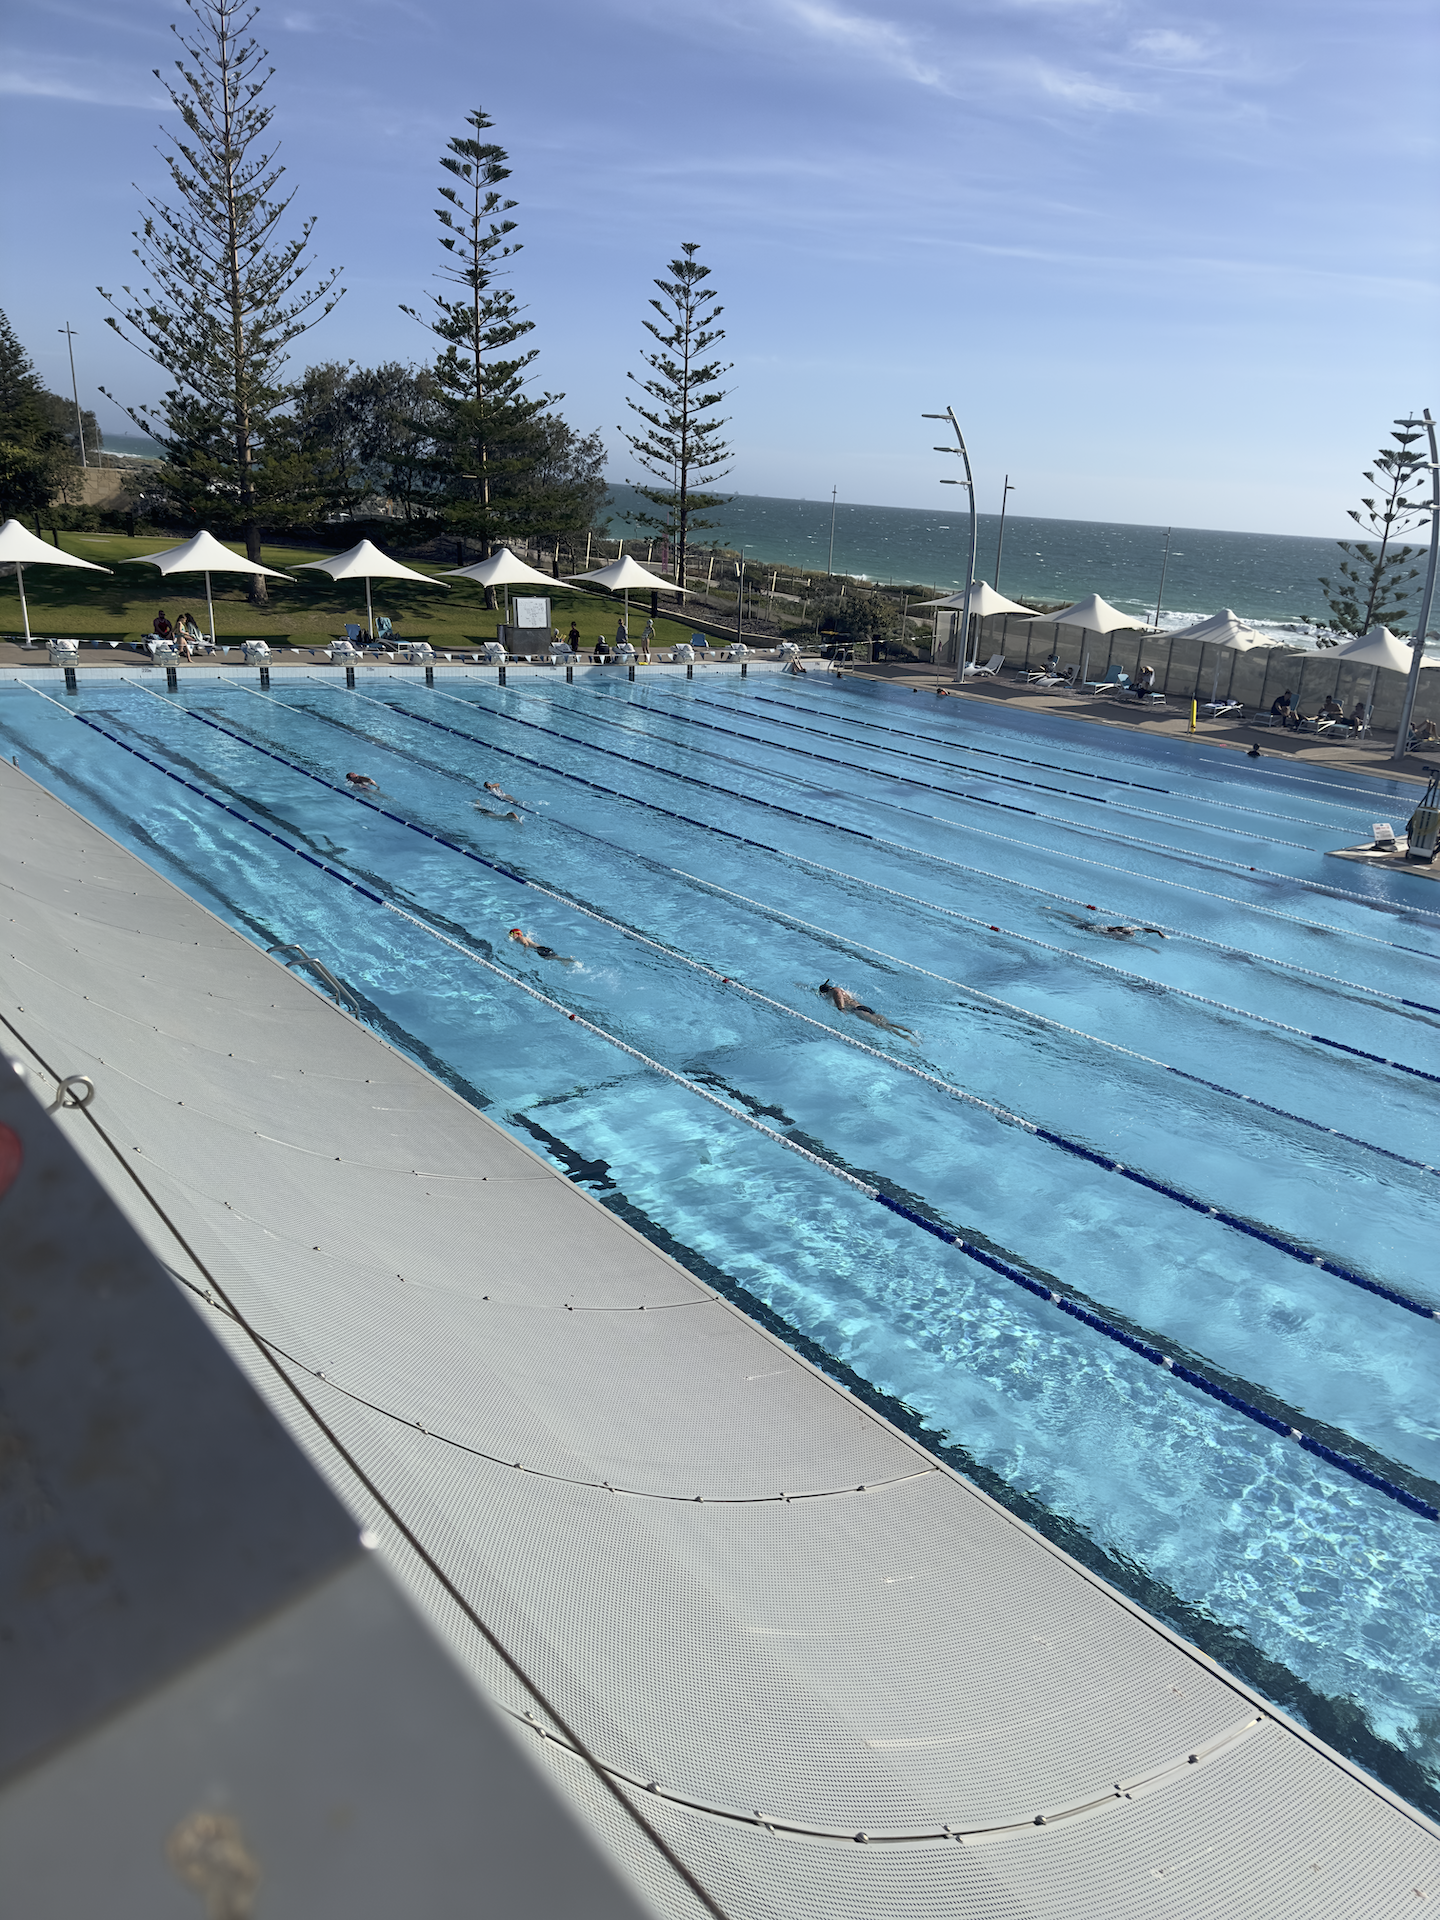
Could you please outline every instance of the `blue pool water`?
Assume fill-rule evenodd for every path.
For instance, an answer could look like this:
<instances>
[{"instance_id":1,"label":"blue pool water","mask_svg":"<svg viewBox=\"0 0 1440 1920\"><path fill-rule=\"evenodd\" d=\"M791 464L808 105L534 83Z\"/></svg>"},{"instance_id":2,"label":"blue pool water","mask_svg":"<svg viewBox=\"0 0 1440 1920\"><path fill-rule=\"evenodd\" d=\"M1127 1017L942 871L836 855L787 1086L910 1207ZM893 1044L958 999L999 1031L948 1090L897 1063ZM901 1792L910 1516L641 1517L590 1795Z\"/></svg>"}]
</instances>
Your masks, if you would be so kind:
<instances>
[{"instance_id":1,"label":"blue pool water","mask_svg":"<svg viewBox=\"0 0 1440 1920\"><path fill-rule=\"evenodd\" d=\"M183 680L178 695L107 673L62 704L18 683L0 689L0 738L26 769L263 946L298 941L349 983L370 1022L705 1276L731 1291L1044 1530L1417 1802L1440 1811L1437 1620L1440 1526L1021 1288L1005 1270L1030 1277L1426 1503L1440 1503L1439 1324L1358 1283L1439 1307L1440 887L1324 858L1414 805L1412 786L878 688L709 671L696 680L455 679L438 688L376 674L353 693L317 676ZM830 1169L855 1174L1000 1263L989 1267L881 1206ZM841 1015L816 989L838 981L914 1038ZM518 798L520 824L475 811L484 779ZM334 789L351 768L381 783L379 808ZM574 963L525 954L505 934L517 923Z\"/></svg>"}]
</instances>

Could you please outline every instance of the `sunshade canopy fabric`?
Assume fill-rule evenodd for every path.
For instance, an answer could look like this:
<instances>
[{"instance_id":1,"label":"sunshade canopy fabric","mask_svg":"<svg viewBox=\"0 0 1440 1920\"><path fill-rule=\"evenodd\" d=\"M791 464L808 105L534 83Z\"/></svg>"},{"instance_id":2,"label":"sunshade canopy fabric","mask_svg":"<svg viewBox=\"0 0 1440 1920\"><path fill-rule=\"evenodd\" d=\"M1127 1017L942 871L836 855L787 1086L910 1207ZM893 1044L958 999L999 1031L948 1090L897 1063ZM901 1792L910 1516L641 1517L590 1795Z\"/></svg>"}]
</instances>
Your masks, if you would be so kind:
<instances>
[{"instance_id":1,"label":"sunshade canopy fabric","mask_svg":"<svg viewBox=\"0 0 1440 1920\"><path fill-rule=\"evenodd\" d=\"M627 555L598 571L574 576L567 576L572 582L596 585L614 591L647 590L678 594L692 591L649 572Z\"/></svg>"},{"instance_id":2,"label":"sunshade canopy fabric","mask_svg":"<svg viewBox=\"0 0 1440 1920\"><path fill-rule=\"evenodd\" d=\"M110 573L110 569L77 557L45 543L22 525L17 519L10 518L0 528L0 563L14 563L21 566L36 565L68 566Z\"/></svg>"},{"instance_id":3,"label":"sunshade canopy fabric","mask_svg":"<svg viewBox=\"0 0 1440 1920\"><path fill-rule=\"evenodd\" d=\"M1039 618L1035 611L1008 599L987 583L980 581L973 584L971 592L971 614L975 617L984 618L1004 614L1011 614L1029 618ZM931 609L948 609L963 610L966 595L962 592L933 601L920 603L912 610Z\"/></svg>"},{"instance_id":4,"label":"sunshade canopy fabric","mask_svg":"<svg viewBox=\"0 0 1440 1920\"><path fill-rule=\"evenodd\" d=\"M224 546L205 529L181 545L148 555L127 557L126 564L146 563L156 566L163 575L190 572L237 572L288 580L293 576L256 563Z\"/></svg>"},{"instance_id":5,"label":"sunshade canopy fabric","mask_svg":"<svg viewBox=\"0 0 1440 1920\"><path fill-rule=\"evenodd\" d=\"M1362 636L1353 637L1327 653L1330 659L1346 659L1356 664L1386 668L1408 674L1412 665L1413 651L1411 646L1381 626Z\"/></svg>"},{"instance_id":6,"label":"sunshade canopy fabric","mask_svg":"<svg viewBox=\"0 0 1440 1920\"><path fill-rule=\"evenodd\" d=\"M347 552L323 561L296 563L301 567L324 571L334 580L382 578L401 579L434 587L443 587L444 582L404 566L386 555L368 539L364 539Z\"/></svg>"},{"instance_id":7,"label":"sunshade canopy fabric","mask_svg":"<svg viewBox=\"0 0 1440 1920\"><path fill-rule=\"evenodd\" d=\"M1077 627L1089 632L1104 634L1120 629L1142 627L1144 622L1113 607L1096 593L1062 610L1040 616L1056 625Z\"/></svg>"},{"instance_id":8,"label":"sunshade canopy fabric","mask_svg":"<svg viewBox=\"0 0 1440 1920\"><path fill-rule=\"evenodd\" d=\"M485 587L522 584L541 585L553 591L559 583L551 577L531 567L520 559L507 547L503 547L489 557L469 566L447 571L446 577L472 580Z\"/></svg>"},{"instance_id":9,"label":"sunshade canopy fabric","mask_svg":"<svg viewBox=\"0 0 1440 1920\"><path fill-rule=\"evenodd\" d=\"M1170 636L1176 640L1190 640L1233 650L1246 650L1258 646L1274 646L1284 644L1248 625L1228 608Z\"/></svg>"}]
</instances>

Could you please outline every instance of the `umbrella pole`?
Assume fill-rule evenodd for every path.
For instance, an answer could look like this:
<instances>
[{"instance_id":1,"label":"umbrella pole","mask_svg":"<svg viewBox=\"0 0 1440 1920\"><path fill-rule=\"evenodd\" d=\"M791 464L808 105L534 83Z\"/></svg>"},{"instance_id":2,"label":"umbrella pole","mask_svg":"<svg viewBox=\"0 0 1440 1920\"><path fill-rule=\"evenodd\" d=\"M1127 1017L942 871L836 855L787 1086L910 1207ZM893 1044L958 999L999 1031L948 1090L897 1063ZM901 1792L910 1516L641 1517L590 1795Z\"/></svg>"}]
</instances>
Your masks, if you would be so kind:
<instances>
[{"instance_id":1,"label":"umbrella pole","mask_svg":"<svg viewBox=\"0 0 1440 1920\"><path fill-rule=\"evenodd\" d=\"M206 571L205 576L210 643L213 650L216 644L213 608L213 599L210 573Z\"/></svg>"},{"instance_id":2,"label":"umbrella pole","mask_svg":"<svg viewBox=\"0 0 1440 1920\"><path fill-rule=\"evenodd\" d=\"M31 636L28 619L28 610L23 587L23 565L16 561L16 578L22 612L22 622L24 630L25 643L28 647L31 643Z\"/></svg>"},{"instance_id":3,"label":"umbrella pole","mask_svg":"<svg viewBox=\"0 0 1440 1920\"><path fill-rule=\"evenodd\" d=\"M374 638L374 624L371 591L371 579L367 574L366 579L367 607L367 631L372 642Z\"/></svg>"}]
</instances>

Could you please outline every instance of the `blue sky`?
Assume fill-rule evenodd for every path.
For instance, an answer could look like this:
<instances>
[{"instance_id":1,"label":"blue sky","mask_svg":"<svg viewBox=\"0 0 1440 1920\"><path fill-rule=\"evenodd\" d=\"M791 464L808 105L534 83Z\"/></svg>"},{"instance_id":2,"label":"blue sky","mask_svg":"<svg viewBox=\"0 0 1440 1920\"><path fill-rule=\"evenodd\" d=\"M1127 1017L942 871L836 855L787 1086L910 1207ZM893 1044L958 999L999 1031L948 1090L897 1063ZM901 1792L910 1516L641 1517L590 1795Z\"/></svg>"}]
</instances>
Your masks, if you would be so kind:
<instances>
[{"instance_id":1,"label":"blue sky","mask_svg":"<svg viewBox=\"0 0 1440 1920\"><path fill-rule=\"evenodd\" d=\"M274 1L256 24L278 70L271 89L297 214L315 212L317 261L344 266L345 300L299 347L300 359L424 357L427 337L397 309L423 295L436 264L437 155L478 103L511 153L522 242L513 284L537 325L538 371L576 427L605 431L616 481L635 476L618 431L652 281L684 240L698 240L726 304L736 491L921 506L937 503L942 462L920 413L954 402L971 443L983 509L994 510L1008 469L1014 510L1034 515L1334 535L1393 416L1439 400L1434 257L1436 31L1424 0L1275 0L1194 7L1093 0L717 0L693 10L650 0L541 0L492 10L447 0ZM124 424L94 389L153 399L161 376L104 330L97 292L127 280L141 196L165 185L155 145L169 108L151 70L170 62L176 0L10 6L3 45L6 310L51 385L69 388L61 324L75 325L83 394L114 431Z\"/></svg>"}]
</instances>

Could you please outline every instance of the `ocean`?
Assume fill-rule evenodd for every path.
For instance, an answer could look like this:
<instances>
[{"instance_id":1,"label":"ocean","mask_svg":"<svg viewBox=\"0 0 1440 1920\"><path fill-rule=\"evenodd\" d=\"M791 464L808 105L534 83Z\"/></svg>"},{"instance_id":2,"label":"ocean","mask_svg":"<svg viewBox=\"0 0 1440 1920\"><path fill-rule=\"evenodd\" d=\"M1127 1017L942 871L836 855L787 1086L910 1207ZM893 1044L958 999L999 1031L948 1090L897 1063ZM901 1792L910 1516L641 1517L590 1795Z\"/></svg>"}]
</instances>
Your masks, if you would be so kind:
<instances>
[{"instance_id":1,"label":"ocean","mask_svg":"<svg viewBox=\"0 0 1440 1920\"><path fill-rule=\"evenodd\" d=\"M977 575L1009 594L1068 604L1094 591L1125 612L1154 616L1166 536L1165 527L1006 515L999 581L995 565L999 515L981 513ZM1326 612L1318 578L1332 573L1340 557L1333 539L1173 528L1160 625L1174 629L1227 607L1263 628L1296 624ZM962 589L969 515L930 510L871 506L840 502L834 514L834 571L878 581L933 586L942 593ZM719 524L699 538L732 547L744 544L757 561L821 577L827 570L831 523L831 502L738 495L711 516ZM642 502L632 489L612 485L611 533L624 536Z\"/></svg>"}]
</instances>

